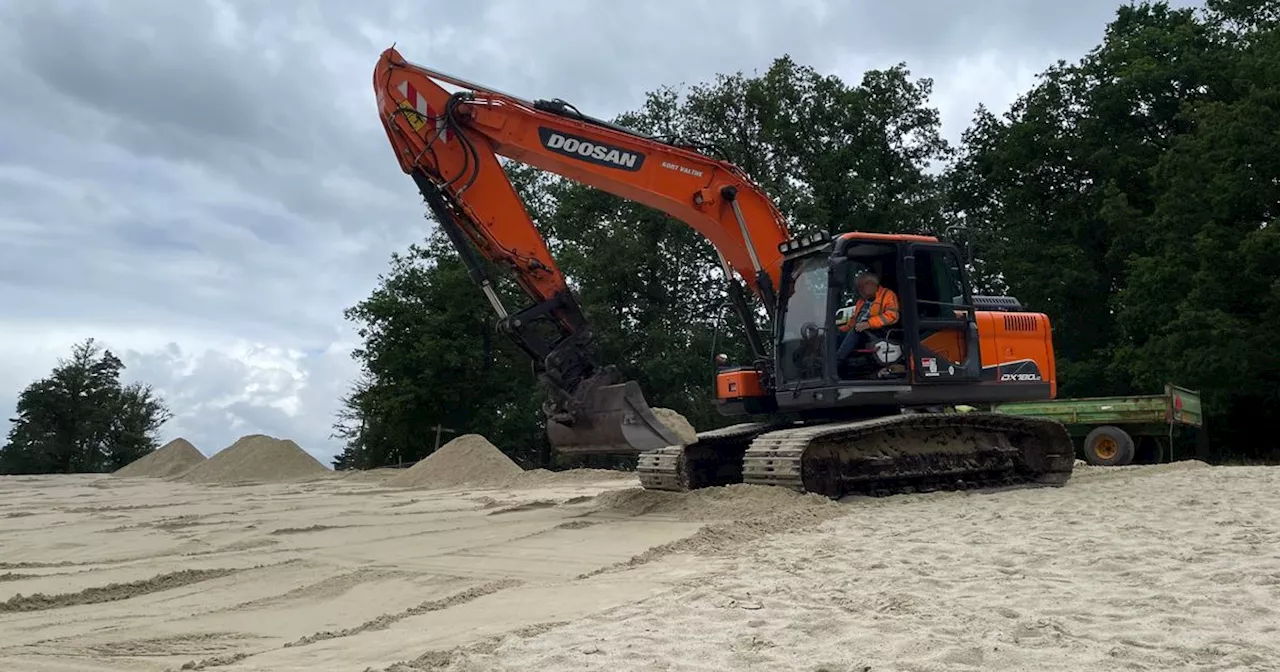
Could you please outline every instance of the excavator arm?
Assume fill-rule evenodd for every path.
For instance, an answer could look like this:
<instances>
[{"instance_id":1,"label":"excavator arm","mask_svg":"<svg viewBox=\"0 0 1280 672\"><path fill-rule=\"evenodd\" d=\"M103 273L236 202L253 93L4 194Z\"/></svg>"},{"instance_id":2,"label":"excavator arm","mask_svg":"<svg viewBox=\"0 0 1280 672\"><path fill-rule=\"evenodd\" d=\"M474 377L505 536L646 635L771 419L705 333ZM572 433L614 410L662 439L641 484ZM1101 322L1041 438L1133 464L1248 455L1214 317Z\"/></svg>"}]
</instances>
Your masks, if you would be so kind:
<instances>
[{"instance_id":1,"label":"excavator arm","mask_svg":"<svg viewBox=\"0 0 1280 672\"><path fill-rule=\"evenodd\" d=\"M783 256L778 246L790 238L785 220L768 196L735 166L689 149L587 116L562 101L529 101L407 62L393 47L383 52L372 76L380 117L402 170L412 177L432 213L499 317L499 326L539 365L550 396L544 407L551 444L559 451L573 453L637 453L679 443L679 438L651 412L635 382L623 382L615 369L592 360L589 324L541 235L498 160L503 156L652 207L687 224L709 240L717 252L726 277L730 299L746 326L750 343L758 359L768 359L737 274L772 317ZM514 311L503 304L486 272L482 259L510 272L533 305ZM550 323L554 328L550 339L534 325Z\"/></svg>"}]
</instances>

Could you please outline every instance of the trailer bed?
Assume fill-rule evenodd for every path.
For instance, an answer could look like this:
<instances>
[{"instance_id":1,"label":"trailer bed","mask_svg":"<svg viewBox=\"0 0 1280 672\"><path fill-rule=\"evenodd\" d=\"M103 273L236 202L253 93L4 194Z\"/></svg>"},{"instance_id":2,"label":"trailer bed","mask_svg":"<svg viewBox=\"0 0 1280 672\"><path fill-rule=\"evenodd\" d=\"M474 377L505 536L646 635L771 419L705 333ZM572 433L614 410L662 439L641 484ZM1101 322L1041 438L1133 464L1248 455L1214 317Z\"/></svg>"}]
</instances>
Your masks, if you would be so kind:
<instances>
[{"instance_id":1,"label":"trailer bed","mask_svg":"<svg viewBox=\"0 0 1280 672\"><path fill-rule=\"evenodd\" d=\"M1199 391L1167 383L1162 394L1130 396L1070 398L1031 402L992 403L992 412L1055 420L1062 423L1077 442L1077 449L1085 460L1093 464L1120 466L1132 462L1135 457L1145 457L1154 450L1156 461L1161 461L1166 453L1172 457L1174 436L1184 428L1193 429L1203 435L1204 419Z\"/></svg>"}]
</instances>

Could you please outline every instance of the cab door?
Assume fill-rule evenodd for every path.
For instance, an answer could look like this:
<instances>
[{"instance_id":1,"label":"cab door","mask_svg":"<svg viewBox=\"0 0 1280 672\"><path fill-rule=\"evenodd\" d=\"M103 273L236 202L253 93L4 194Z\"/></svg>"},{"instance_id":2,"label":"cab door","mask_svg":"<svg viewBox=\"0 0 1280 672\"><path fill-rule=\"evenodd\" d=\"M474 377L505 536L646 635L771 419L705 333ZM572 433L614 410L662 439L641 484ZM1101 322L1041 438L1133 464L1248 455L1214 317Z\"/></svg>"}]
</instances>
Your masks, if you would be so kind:
<instances>
[{"instance_id":1,"label":"cab door","mask_svg":"<svg viewBox=\"0 0 1280 672\"><path fill-rule=\"evenodd\" d=\"M910 314L905 321L907 336L912 346L913 381L922 384L978 381L982 378L976 312L960 258L955 249L949 245L928 243L913 243L908 246L904 262L906 281L902 311Z\"/></svg>"}]
</instances>

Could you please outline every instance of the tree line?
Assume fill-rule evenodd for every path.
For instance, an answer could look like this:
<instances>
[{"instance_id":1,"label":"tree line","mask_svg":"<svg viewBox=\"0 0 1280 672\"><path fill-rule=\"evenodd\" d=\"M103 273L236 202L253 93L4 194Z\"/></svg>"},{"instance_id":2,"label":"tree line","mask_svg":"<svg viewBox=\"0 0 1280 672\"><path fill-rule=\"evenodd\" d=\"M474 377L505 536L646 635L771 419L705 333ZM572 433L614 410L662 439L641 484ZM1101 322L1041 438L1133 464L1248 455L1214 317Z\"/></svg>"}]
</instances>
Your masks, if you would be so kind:
<instances>
[{"instance_id":1,"label":"tree line","mask_svg":"<svg viewBox=\"0 0 1280 672\"><path fill-rule=\"evenodd\" d=\"M930 105L931 79L913 77L905 64L869 72L849 83L782 55L764 73L723 75L686 88L661 87L614 122L656 136L684 139L740 166L773 197L795 230L956 233L972 255L975 291L1011 294L1053 320L1060 396L1151 394L1170 381L1202 390L1217 452L1256 458L1278 453L1276 438L1252 430L1280 408L1280 353L1270 341L1280 330L1280 237L1272 223L1280 194L1280 0L1209 0L1203 9L1172 9L1164 1L1120 6L1096 47L1073 63L1059 61L1040 74L1036 84L999 115L981 105L957 145L942 138L938 111ZM421 458L437 424L484 434L527 466L541 463L546 448L532 363L494 328L494 315L439 232L393 257L372 294L345 312L364 342L353 354L364 372L344 400L334 433L346 444L334 467L369 467ZM638 204L513 163L508 171L573 286L594 328L598 356L641 384L651 405L676 409L702 430L725 424L712 405L713 354L744 343L726 309L714 248L685 224ZM525 303L509 286L502 288L514 306Z\"/></svg>"},{"instance_id":2,"label":"tree line","mask_svg":"<svg viewBox=\"0 0 1280 672\"><path fill-rule=\"evenodd\" d=\"M1273 223L1280 195L1280 0L1208 0L1203 10L1175 9L1160 1L1120 6L1097 46L1075 62L1056 62L1002 113L980 106L957 144L943 139L929 79L913 77L905 64L867 72L856 82L845 82L782 55L764 73L723 75L688 87L660 87L614 122L657 136L681 139L740 166L771 195L796 231L920 232L958 238L970 254L974 290L1010 294L1053 320L1060 396L1145 394L1170 381L1202 390L1216 455L1251 459L1280 457L1278 439L1255 429L1280 411L1280 352L1270 340L1280 329L1280 237ZM363 372L344 399L333 432L344 444L334 468L365 468L415 461L431 450L437 425L485 435L526 466L541 465L547 456L534 364L495 328L494 315L443 235L437 232L393 257L370 296L343 312L363 341L353 353ZM688 226L644 206L514 163L508 172L567 275L594 327L598 357L639 382L652 406L676 409L702 430L729 424L713 407L714 352L746 362L745 338L728 307L714 249ZM0 474L112 471L156 449L158 428L173 415L149 385L120 383L123 362L90 339L80 344L46 376L23 389L0 458ZM498 288L512 306L525 303L509 281Z\"/></svg>"}]
</instances>

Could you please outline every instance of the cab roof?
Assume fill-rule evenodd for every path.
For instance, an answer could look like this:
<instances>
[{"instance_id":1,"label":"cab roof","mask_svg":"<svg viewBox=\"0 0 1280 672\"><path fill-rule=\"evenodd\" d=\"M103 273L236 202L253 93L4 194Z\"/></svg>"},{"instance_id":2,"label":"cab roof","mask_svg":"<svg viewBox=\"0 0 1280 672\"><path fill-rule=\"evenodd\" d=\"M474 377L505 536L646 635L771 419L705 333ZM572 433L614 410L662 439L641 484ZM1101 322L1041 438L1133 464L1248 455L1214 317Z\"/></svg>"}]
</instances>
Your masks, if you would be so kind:
<instances>
[{"instance_id":1,"label":"cab roof","mask_svg":"<svg viewBox=\"0 0 1280 672\"><path fill-rule=\"evenodd\" d=\"M866 240L890 242L939 242L938 238L930 235L908 234L893 234L862 232L854 231L841 234L838 237L839 240Z\"/></svg>"}]
</instances>

